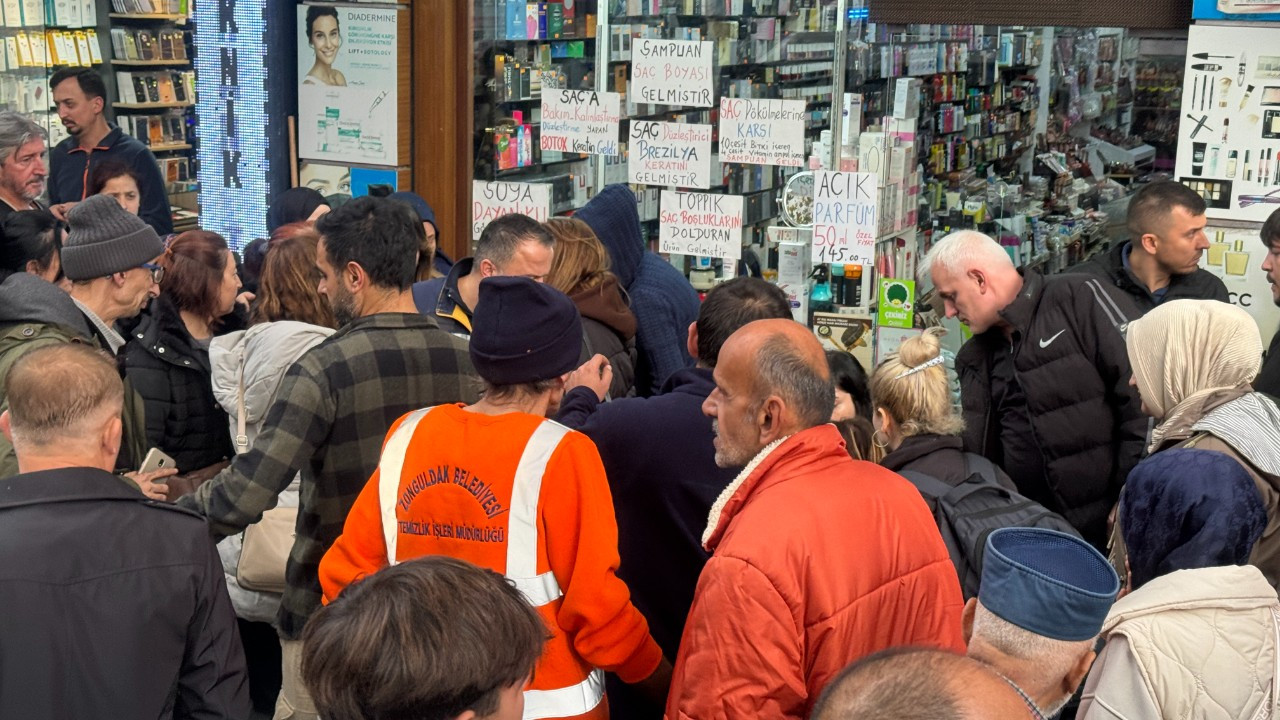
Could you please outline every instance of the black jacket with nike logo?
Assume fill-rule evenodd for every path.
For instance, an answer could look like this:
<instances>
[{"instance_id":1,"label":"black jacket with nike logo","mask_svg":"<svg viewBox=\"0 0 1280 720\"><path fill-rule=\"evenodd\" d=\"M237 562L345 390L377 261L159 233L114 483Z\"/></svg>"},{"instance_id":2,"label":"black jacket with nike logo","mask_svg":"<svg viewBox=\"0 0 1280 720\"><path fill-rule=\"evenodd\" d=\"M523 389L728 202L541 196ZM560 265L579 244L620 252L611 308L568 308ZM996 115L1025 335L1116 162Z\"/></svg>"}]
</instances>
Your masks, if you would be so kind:
<instances>
[{"instance_id":1,"label":"black jacket with nike logo","mask_svg":"<svg viewBox=\"0 0 1280 720\"><path fill-rule=\"evenodd\" d=\"M1032 429L1043 458L1047 484L1053 498L1047 507L1065 516L1094 546L1105 548L1107 517L1128 474L1142 455L1148 422L1135 391L1128 385L1131 375L1123 333L1129 318L1098 279L1082 275L1060 275L1047 278L1034 271L1025 271L1023 287L1013 302L1000 313L1003 320L1014 328L1011 341L998 326L972 338L962 348L955 362L961 385L966 449L1000 462L999 423L992 415L998 399L992 397L991 370L998 352L1008 352L1012 341L1015 376L1026 398Z\"/></svg>"}]
</instances>

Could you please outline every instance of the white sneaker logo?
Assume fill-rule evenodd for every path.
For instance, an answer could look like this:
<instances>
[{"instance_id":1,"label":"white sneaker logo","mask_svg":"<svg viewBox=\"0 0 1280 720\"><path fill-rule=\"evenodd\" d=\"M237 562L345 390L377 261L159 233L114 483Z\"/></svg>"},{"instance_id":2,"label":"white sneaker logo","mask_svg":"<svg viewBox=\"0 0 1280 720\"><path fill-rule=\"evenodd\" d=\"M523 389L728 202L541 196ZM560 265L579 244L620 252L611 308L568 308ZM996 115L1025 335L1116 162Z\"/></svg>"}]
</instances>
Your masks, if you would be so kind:
<instances>
[{"instance_id":1,"label":"white sneaker logo","mask_svg":"<svg viewBox=\"0 0 1280 720\"><path fill-rule=\"evenodd\" d=\"M1047 339L1042 339L1038 342L1041 349L1047 348L1050 345L1060 336L1066 331L1064 329Z\"/></svg>"}]
</instances>

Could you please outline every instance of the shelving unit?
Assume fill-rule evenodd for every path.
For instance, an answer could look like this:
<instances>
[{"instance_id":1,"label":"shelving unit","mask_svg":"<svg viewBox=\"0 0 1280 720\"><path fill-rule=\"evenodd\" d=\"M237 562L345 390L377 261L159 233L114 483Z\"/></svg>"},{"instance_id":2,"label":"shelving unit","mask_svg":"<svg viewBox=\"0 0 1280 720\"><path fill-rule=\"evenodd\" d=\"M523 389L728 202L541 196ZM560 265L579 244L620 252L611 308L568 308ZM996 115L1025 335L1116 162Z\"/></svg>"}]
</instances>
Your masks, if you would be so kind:
<instances>
[{"instance_id":1,"label":"shelving unit","mask_svg":"<svg viewBox=\"0 0 1280 720\"><path fill-rule=\"evenodd\" d=\"M187 14L180 12L119 12L124 5L118 0L112 0L113 11L108 14L111 24L112 65L118 92L112 107L117 113L116 121L127 132L147 145L157 157L167 181L171 204L193 208L196 172L194 121L195 94L192 61L193 46ZM176 10L187 5L173 0L153 0L152 7ZM135 102L128 99L144 92L148 100Z\"/></svg>"},{"instance_id":2,"label":"shelving unit","mask_svg":"<svg viewBox=\"0 0 1280 720\"><path fill-rule=\"evenodd\" d=\"M506 0L474 0L475 57L473 93L475 104L474 179L545 183L552 185L553 214L562 214L580 207L594 191L589 156L540 150L542 90L551 88L594 89L596 45L597 0L542 3L542 15L529 16L526 3Z\"/></svg>"},{"instance_id":3,"label":"shelving unit","mask_svg":"<svg viewBox=\"0 0 1280 720\"><path fill-rule=\"evenodd\" d=\"M609 24L609 67L606 89L624 94L622 159L606 167L606 182L627 182L626 154L629 121L639 120L708 124L713 127L712 188L700 191L743 196L744 244L764 245L766 226L777 223L777 195L788 177L800 169L718 162L719 98L785 99L806 101L805 153L807 157L822 130L829 129L832 100L832 62L835 52L835 0L746 0L733 6L739 13L725 14L726 4L688 0L630 0L612 3ZM706 109L636 103L629 92L631 41L641 37L714 42L715 106ZM661 188L644 186L650 201L641 203L646 235L652 239L658 235L657 198Z\"/></svg>"}]
</instances>

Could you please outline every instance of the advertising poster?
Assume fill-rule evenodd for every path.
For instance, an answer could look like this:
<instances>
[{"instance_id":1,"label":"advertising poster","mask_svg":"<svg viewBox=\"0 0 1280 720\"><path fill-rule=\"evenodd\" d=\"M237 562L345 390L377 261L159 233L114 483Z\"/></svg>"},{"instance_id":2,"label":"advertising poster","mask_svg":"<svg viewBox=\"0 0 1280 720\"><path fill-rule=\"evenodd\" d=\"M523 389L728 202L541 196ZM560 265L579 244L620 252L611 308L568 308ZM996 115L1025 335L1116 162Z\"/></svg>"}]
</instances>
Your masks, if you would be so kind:
<instances>
[{"instance_id":1,"label":"advertising poster","mask_svg":"<svg viewBox=\"0 0 1280 720\"><path fill-rule=\"evenodd\" d=\"M1189 29L1175 176L1207 199L1209 218L1261 222L1280 206L1280 27L1194 26Z\"/></svg>"},{"instance_id":2,"label":"advertising poster","mask_svg":"<svg viewBox=\"0 0 1280 720\"><path fill-rule=\"evenodd\" d=\"M1237 22L1245 22L1280 21L1280 2L1260 2L1256 0L1193 0L1192 17L1196 19L1230 20Z\"/></svg>"},{"instance_id":3,"label":"advertising poster","mask_svg":"<svg viewBox=\"0 0 1280 720\"><path fill-rule=\"evenodd\" d=\"M392 9L324 4L298 6L298 77L299 81L298 154L302 158L350 164L396 166L398 155L397 137L398 79L397 44L399 11Z\"/></svg>"},{"instance_id":4,"label":"advertising poster","mask_svg":"<svg viewBox=\"0 0 1280 720\"><path fill-rule=\"evenodd\" d=\"M1249 313L1258 324L1264 347L1268 347L1280 323L1280 310L1273 301L1269 282L1260 266L1268 253L1260 239L1257 227L1216 227L1211 223L1206 229L1210 242L1210 248L1202 254L1201 266L1221 278L1226 286L1230 302Z\"/></svg>"},{"instance_id":5,"label":"advertising poster","mask_svg":"<svg viewBox=\"0 0 1280 720\"><path fill-rule=\"evenodd\" d=\"M890 278L881 278L880 283L877 308L877 323L880 327L903 328L912 328L914 313L915 281Z\"/></svg>"}]
</instances>

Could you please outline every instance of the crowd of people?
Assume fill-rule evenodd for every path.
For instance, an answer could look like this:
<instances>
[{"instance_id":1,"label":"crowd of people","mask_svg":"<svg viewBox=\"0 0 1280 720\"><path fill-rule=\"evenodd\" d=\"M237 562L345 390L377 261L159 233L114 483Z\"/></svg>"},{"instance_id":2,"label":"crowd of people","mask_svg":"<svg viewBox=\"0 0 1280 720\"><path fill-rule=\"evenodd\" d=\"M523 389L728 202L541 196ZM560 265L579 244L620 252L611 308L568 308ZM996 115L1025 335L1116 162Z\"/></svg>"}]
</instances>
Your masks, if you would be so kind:
<instances>
[{"instance_id":1,"label":"crowd of people","mask_svg":"<svg viewBox=\"0 0 1280 720\"><path fill-rule=\"evenodd\" d=\"M868 369L846 353L826 353L777 286L753 276L724 280L701 300L675 268L645 247L633 193L609 186L571 218L498 217L483 230L472 256L454 261L441 251L433 210L412 192L332 202L306 188L284 192L271 205L268 236L236 254L218 233L198 229L173 236L146 217L153 184L101 116L101 93L82 73L55 82L55 98L73 137L52 159L79 164L87 187L49 189L56 206L42 207L44 134L0 113L0 451L0 714L6 717L399 718L543 718L726 719L1270 717L1280 696L1280 405L1280 359L1264 351L1258 326L1197 263L1206 246L1203 199L1177 182L1149 183L1130 202L1128 242L1064 275L1017 268L997 241L972 231L937 239L923 261L941 310L973 331L954 360L961 398L954 398L940 328L926 330ZM1262 228L1268 277L1279 305L1280 212Z\"/></svg>"}]
</instances>

